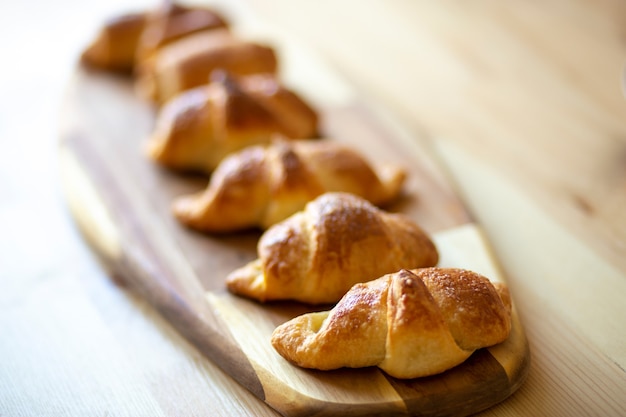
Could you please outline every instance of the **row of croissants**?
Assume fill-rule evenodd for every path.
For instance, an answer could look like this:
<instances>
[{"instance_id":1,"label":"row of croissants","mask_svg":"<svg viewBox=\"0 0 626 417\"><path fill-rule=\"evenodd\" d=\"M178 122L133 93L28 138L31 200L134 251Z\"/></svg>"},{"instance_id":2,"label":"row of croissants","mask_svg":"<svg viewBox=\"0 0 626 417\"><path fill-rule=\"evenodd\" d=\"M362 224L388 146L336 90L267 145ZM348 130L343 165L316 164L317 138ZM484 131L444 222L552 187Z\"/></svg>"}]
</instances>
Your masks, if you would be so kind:
<instances>
[{"instance_id":1,"label":"row of croissants","mask_svg":"<svg viewBox=\"0 0 626 417\"><path fill-rule=\"evenodd\" d=\"M374 166L355 150L331 140L319 138L319 115L305 100L279 82L277 53L270 47L237 37L224 17L212 9L184 6L167 2L154 10L121 16L107 23L81 56L83 65L102 71L131 74L139 94L159 107L156 122L147 146L149 158L170 170L200 172L210 176L205 190L173 201L173 213L183 224L206 233L226 233L253 228L265 230L258 243L258 259L232 272L225 281L230 292L259 301L293 300L314 305L336 303L332 310L305 314L280 325L272 334L271 345L287 360L302 367L327 370L348 367L377 366L396 378L413 378L440 373L463 362L476 350L506 341L511 329L511 301L506 287L470 270L436 267L440 256L431 238L406 215L383 211L382 207L400 196L406 171L394 165Z\"/></svg>"}]
</instances>

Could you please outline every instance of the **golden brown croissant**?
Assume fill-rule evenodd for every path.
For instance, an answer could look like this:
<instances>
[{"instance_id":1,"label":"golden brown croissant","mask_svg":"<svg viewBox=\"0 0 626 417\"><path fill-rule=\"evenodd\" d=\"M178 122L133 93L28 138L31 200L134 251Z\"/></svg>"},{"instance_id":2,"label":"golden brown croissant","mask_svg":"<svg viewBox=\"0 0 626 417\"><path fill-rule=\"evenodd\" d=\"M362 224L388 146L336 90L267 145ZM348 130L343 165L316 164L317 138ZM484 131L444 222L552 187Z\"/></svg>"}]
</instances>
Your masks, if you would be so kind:
<instances>
[{"instance_id":1,"label":"golden brown croissant","mask_svg":"<svg viewBox=\"0 0 626 417\"><path fill-rule=\"evenodd\" d=\"M354 284L371 280L404 267L416 268L437 265L438 253L433 243L421 228L404 215L384 212L363 199L347 193L326 193L308 204L304 210L273 226L263 234L258 244L258 259L229 274L226 281L228 289L233 293L261 301L290 299L312 304L331 303L340 299Z\"/></svg>"},{"instance_id":2,"label":"golden brown croissant","mask_svg":"<svg viewBox=\"0 0 626 417\"><path fill-rule=\"evenodd\" d=\"M362 156L352 149L333 141L321 141L301 140L290 141L276 140L270 145L250 147L227 157L214 173L206 190L193 195L181 197L174 201L173 209L175 216L183 223L193 228L207 232L227 232L255 227L265 229L303 209L307 203L325 192L348 192L361 197L377 205L384 205L399 195L406 173L393 165L375 170Z\"/></svg>"},{"instance_id":3,"label":"golden brown croissant","mask_svg":"<svg viewBox=\"0 0 626 417\"><path fill-rule=\"evenodd\" d=\"M487 278L468 270L439 268L425 268L410 271L403 270L363 284L356 284L332 310L307 314L294 318L275 329L270 342L281 356L302 367L326 370L348 367L352 368L378 366L390 375L399 378L413 378L438 374L463 362L477 349L494 345L507 340L511 327L511 303L507 287L503 284L492 284Z\"/></svg>"},{"instance_id":4,"label":"golden brown croissant","mask_svg":"<svg viewBox=\"0 0 626 417\"><path fill-rule=\"evenodd\" d=\"M135 58L139 65L143 62L150 59L158 49L167 44L191 34L203 31L208 31L216 29L226 29L228 25L225 19L214 10L197 6L189 7L165 1L161 6L147 15L145 28L142 33L137 46L137 50Z\"/></svg>"},{"instance_id":5,"label":"golden brown croissant","mask_svg":"<svg viewBox=\"0 0 626 417\"><path fill-rule=\"evenodd\" d=\"M147 16L146 13L136 13L121 16L106 22L92 43L86 48L81 57L81 62L87 66L107 71L127 73L131 73L134 67L136 49L145 26Z\"/></svg>"},{"instance_id":6,"label":"golden brown croissant","mask_svg":"<svg viewBox=\"0 0 626 417\"><path fill-rule=\"evenodd\" d=\"M290 138L308 138L316 135L318 121L316 112L293 92L280 85L273 75L265 74L234 78L221 71L217 71L212 74L211 83L182 93L164 106L157 117L156 125L148 144L149 155L157 162L172 169L193 171L212 172L226 155L252 145L269 143L274 134L280 134Z\"/></svg>"},{"instance_id":7,"label":"golden brown croissant","mask_svg":"<svg viewBox=\"0 0 626 417\"><path fill-rule=\"evenodd\" d=\"M160 7L153 11L140 13L128 14L113 19L106 23L92 43L83 53L81 58L83 63L89 66L109 71L130 73L134 70L136 65L148 62L157 49L168 43L193 33L227 27L227 23L219 14L207 8L182 6L166 1Z\"/></svg>"},{"instance_id":8,"label":"golden brown croissant","mask_svg":"<svg viewBox=\"0 0 626 417\"><path fill-rule=\"evenodd\" d=\"M228 29L218 29L190 34L180 39L163 46L155 52L149 63L138 68L137 74L137 88L142 95L158 103L163 103L183 91L208 83L210 75L215 69L220 69L236 75L248 75L260 73L275 73L277 69L277 58L274 50L270 47L237 38Z\"/></svg>"}]
</instances>

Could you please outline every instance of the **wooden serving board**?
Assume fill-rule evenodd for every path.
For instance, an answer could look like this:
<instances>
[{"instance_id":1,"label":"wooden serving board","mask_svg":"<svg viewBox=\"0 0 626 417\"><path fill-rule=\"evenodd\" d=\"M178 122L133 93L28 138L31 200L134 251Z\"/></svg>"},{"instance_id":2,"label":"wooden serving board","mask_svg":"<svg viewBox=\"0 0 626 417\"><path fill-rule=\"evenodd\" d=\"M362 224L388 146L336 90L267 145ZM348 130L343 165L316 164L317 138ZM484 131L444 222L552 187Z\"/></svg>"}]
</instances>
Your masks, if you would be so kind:
<instances>
[{"instance_id":1,"label":"wooden serving board","mask_svg":"<svg viewBox=\"0 0 626 417\"><path fill-rule=\"evenodd\" d=\"M70 210L90 244L117 277L152 304L196 348L270 406L286 416L311 415L417 415L436 416L473 414L505 399L521 385L528 370L530 356L527 341L515 310L513 316L513 330L508 340L497 346L477 351L465 363L440 375L412 380L393 379L377 368L347 369L323 372L296 368L276 354L268 341L275 326L311 309L296 303L275 303L263 305L230 295L223 286L227 273L255 258L259 231L217 237L197 233L180 226L169 212L173 197L205 188L207 178L183 176L163 170L146 158L141 149L154 124L155 109L135 96L130 81L78 69L69 86L62 115L61 152L62 178ZM462 267L480 272L495 280L503 279L482 235L421 142L407 135L384 112L368 104L318 61L288 46L279 47L286 82L313 103L321 114L325 137L352 145L373 161L401 163L410 173L403 198L388 210L405 212L433 236L441 255L440 265Z\"/></svg>"}]
</instances>

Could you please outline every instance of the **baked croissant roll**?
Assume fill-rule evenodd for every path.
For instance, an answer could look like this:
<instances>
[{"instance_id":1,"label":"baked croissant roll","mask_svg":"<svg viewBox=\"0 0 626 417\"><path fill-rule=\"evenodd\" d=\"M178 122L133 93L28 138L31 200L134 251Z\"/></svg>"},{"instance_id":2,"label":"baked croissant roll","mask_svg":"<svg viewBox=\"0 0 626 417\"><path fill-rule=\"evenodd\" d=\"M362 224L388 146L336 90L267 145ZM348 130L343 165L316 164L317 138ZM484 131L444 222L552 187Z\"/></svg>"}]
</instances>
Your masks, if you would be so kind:
<instances>
[{"instance_id":1,"label":"baked croissant roll","mask_svg":"<svg viewBox=\"0 0 626 417\"><path fill-rule=\"evenodd\" d=\"M123 15L110 20L106 22L91 44L84 50L81 56L81 63L89 67L107 71L125 73L132 73L135 61L135 55L140 38L145 26L147 18L147 13L133 13Z\"/></svg>"},{"instance_id":2,"label":"baked croissant roll","mask_svg":"<svg viewBox=\"0 0 626 417\"><path fill-rule=\"evenodd\" d=\"M219 29L226 29L228 25L225 19L214 10L196 6L190 7L177 4L170 1L164 1L161 6L147 15L146 27L142 32L138 43L135 58L138 65L150 60L157 50L167 44L194 33Z\"/></svg>"},{"instance_id":3,"label":"baked croissant roll","mask_svg":"<svg viewBox=\"0 0 626 417\"><path fill-rule=\"evenodd\" d=\"M373 167L358 153L350 148L333 141L296 140L292 141L274 140L271 145L250 147L227 157L214 173L206 190L196 194L180 197L174 201L173 212L180 221L190 227L205 232L228 232L255 227L265 229L303 209L307 203L326 192L347 192L361 197L376 205L384 205L398 196L405 178L405 171L395 166ZM347 198L336 198L347 204L355 200Z\"/></svg>"},{"instance_id":4,"label":"baked croissant roll","mask_svg":"<svg viewBox=\"0 0 626 417\"><path fill-rule=\"evenodd\" d=\"M207 83L212 72L218 68L236 75L248 75L262 73L277 73L277 58L273 48L237 38L228 29L215 29L191 34L161 47L155 52L148 65L142 65L137 72L137 89L143 96L160 104L165 102L181 92Z\"/></svg>"},{"instance_id":5,"label":"baked croissant roll","mask_svg":"<svg viewBox=\"0 0 626 417\"><path fill-rule=\"evenodd\" d=\"M503 284L493 284L485 277L467 270L440 268L425 268L410 271L402 270L369 282L355 285L332 310L301 315L277 327L273 333L271 343L278 353L289 361L301 367L327 370L348 367L354 368L376 366L395 378L415 378L441 373L465 361L475 350L497 344L507 339L511 328L511 302L507 287Z\"/></svg>"},{"instance_id":6,"label":"baked croissant roll","mask_svg":"<svg viewBox=\"0 0 626 417\"><path fill-rule=\"evenodd\" d=\"M417 268L437 265L438 253L433 243L421 228L404 215L384 212L360 197L345 193L327 193L307 204L305 210L297 213L267 230L260 239L258 245L259 258L228 275L226 282L228 289L233 293L260 301L281 300L289 299L311 304L333 303L339 300L354 284L372 280L405 267Z\"/></svg>"},{"instance_id":7,"label":"baked croissant roll","mask_svg":"<svg viewBox=\"0 0 626 417\"><path fill-rule=\"evenodd\" d=\"M154 130L148 144L149 155L157 162L172 169L211 173L226 155L252 145L269 143L273 134L280 134L288 138L308 138L316 135L318 120L316 112L295 93L281 85L272 74L263 74L236 78L221 71L216 71L212 75L210 84L185 91L167 103L159 112Z\"/></svg>"},{"instance_id":8,"label":"baked croissant roll","mask_svg":"<svg viewBox=\"0 0 626 417\"><path fill-rule=\"evenodd\" d=\"M219 14L207 8L182 6L165 0L162 5L154 11L122 15L105 23L103 27L92 43L83 53L81 59L84 64L107 71L132 73L137 65L141 65L150 61L150 57L162 46L192 33L219 28L227 28L227 23Z\"/></svg>"}]
</instances>

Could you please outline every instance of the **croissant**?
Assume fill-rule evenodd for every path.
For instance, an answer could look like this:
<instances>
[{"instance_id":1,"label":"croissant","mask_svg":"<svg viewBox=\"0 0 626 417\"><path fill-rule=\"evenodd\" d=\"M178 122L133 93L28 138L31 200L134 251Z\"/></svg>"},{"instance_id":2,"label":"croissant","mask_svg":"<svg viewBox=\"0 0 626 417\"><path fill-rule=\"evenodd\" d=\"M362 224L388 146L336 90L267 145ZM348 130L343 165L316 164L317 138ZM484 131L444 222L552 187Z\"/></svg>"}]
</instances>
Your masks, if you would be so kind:
<instances>
[{"instance_id":1,"label":"croissant","mask_svg":"<svg viewBox=\"0 0 626 417\"><path fill-rule=\"evenodd\" d=\"M197 6L185 6L166 1L161 6L147 15L146 27L142 32L138 44L135 59L138 65L144 64L151 59L158 49L167 44L197 32L228 28L228 24L224 18L214 10Z\"/></svg>"},{"instance_id":2,"label":"croissant","mask_svg":"<svg viewBox=\"0 0 626 417\"><path fill-rule=\"evenodd\" d=\"M159 47L190 34L201 31L227 27L227 23L219 14L206 8L181 6L170 2L163 2L162 6L153 11L140 13L126 14L106 22L94 40L82 54L81 60L86 65L108 71L128 73L132 73L137 65L145 64Z\"/></svg>"},{"instance_id":3,"label":"croissant","mask_svg":"<svg viewBox=\"0 0 626 417\"><path fill-rule=\"evenodd\" d=\"M348 367L354 368L376 366L395 378L416 378L440 373L465 361L475 350L497 344L507 339L511 328L511 302L507 287L503 284L493 284L485 277L465 269L425 268L410 271L402 270L369 282L354 285L332 310L306 314L297 317L276 328L272 335L271 342L276 351L289 361L301 367L327 370Z\"/></svg>"},{"instance_id":4,"label":"croissant","mask_svg":"<svg viewBox=\"0 0 626 417\"><path fill-rule=\"evenodd\" d=\"M149 63L138 68L137 75L137 90L146 98L162 104L181 92L207 83L212 72L217 69L221 69L230 73L238 75L248 75L260 73L277 73L277 58L273 48L237 38L228 29L216 29L191 34L161 47L153 55Z\"/></svg>"},{"instance_id":5,"label":"croissant","mask_svg":"<svg viewBox=\"0 0 626 417\"><path fill-rule=\"evenodd\" d=\"M305 210L297 213L267 230L261 237L258 244L259 258L228 275L226 282L228 289L233 293L260 301L281 300L289 299L311 304L333 303L339 300L354 284L371 280L404 267L418 268L437 265L438 253L433 243L421 228L404 215L384 212L360 197L344 193L326 193L306 205Z\"/></svg>"},{"instance_id":6,"label":"croissant","mask_svg":"<svg viewBox=\"0 0 626 417\"><path fill-rule=\"evenodd\" d=\"M396 166L388 166L375 170L358 152L336 142L327 141L296 140L292 141L276 140L271 145L250 147L227 157L214 173L207 188L203 192L175 199L173 206L174 214L181 222L192 228L207 232L228 232L256 227L265 229L303 209L307 203L326 192L348 192L361 197L377 205L385 205L399 195L406 173Z\"/></svg>"},{"instance_id":7,"label":"croissant","mask_svg":"<svg viewBox=\"0 0 626 417\"><path fill-rule=\"evenodd\" d=\"M172 169L193 171L212 172L226 155L252 145L269 143L273 134L280 134L291 138L316 136L318 120L316 112L311 108L295 93L280 85L273 75L265 74L236 78L221 71L216 71L212 75L210 84L185 91L165 105L158 114L154 130L148 144L148 153L157 162Z\"/></svg>"},{"instance_id":8,"label":"croissant","mask_svg":"<svg viewBox=\"0 0 626 417\"><path fill-rule=\"evenodd\" d=\"M133 13L120 16L110 20L102 27L99 33L92 42L83 52L81 56L81 63L89 67L112 72L131 73L134 67L136 49L145 26L147 15L146 13Z\"/></svg>"}]
</instances>

